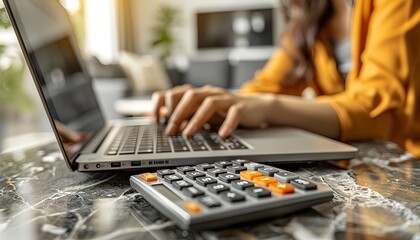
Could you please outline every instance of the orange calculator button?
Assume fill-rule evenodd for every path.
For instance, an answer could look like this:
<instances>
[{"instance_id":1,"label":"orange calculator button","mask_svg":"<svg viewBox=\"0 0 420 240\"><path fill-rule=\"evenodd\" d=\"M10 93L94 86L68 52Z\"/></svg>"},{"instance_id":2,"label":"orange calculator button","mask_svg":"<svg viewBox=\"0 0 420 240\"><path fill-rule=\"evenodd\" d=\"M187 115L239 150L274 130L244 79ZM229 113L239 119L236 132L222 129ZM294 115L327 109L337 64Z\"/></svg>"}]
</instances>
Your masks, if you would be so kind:
<instances>
[{"instance_id":1,"label":"orange calculator button","mask_svg":"<svg viewBox=\"0 0 420 240\"><path fill-rule=\"evenodd\" d=\"M265 176L261 176L259 177L255 177L253 180L254 183L258 185L266 187L270 184L275 183L277 183L277 180L271 177Z\"/></svg>"},{"instance_id":2,"label":"orange calculator button","mask_svg":"<svg viewBox=\"0 0 420 240\"><path fill-rule=\"evenodd\" d=\"M294 193L294 187L292 185L284 183L276 182L278 183L275 183L269 184L269 189L273 191L274 192L281 194L285 194Z\"/></svg>"},{"instance_id":3,"label":"orange calculator button","mask_svg":"<svg viewBox=\"0 0 420 240\"><path fill-rule=\"evenodd\" d=\"M248 180L253 180L253 178L258 177L263 175L260 172L256 171L247 170L245 171L241 171L240 173L240 177L241 177Z\"/></svg>"},{"instance_id":4,"label":"orange calculator button","mask_svg":"<svg viewBox=\"0 0 420 240\"><path fill-rule=\"evenodd\" d=\"M192 213L197 213L201 212L201 208L197 203L189 201L185 201L184 204L184 208L188 211Z\"/></svg>"},{"instance_id":5,"label":"orange calculator button","mask_svg":"<svg viewBox=\"0 0 420 240\"><path fill-rule=\"evenodd\" d=\"M151 173L142 173L144 174L140 174L141 179L142 179L147 182L150 182L157 181L157 176Z\"/></svg>"}]
</instances>

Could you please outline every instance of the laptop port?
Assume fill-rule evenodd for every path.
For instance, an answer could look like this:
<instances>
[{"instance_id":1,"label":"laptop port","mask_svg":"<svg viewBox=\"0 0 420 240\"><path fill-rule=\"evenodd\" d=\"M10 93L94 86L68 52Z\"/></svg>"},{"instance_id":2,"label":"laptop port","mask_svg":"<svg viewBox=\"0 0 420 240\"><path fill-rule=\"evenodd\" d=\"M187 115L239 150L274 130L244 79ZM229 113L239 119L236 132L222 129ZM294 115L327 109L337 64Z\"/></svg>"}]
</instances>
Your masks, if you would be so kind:
<instances>
[{"instance_id":1,"label":"laptop port","mask_svg":"<svg viewBox=\"0 0 420 240\"><path fill-rule=\"evenodd\" d=\"M131 166L141 166L141 161L132 161L131 164Z\"/></svg>"},{"instance_id":2,"label":"laptop port","mask_svg":"<svg viewBox=\"0 0 420 240\"><path fill-rule=\"evenodd\" d=\"M114 162L110 164L112 165L111 166L112 168L121 167L121 163L119 162Z\"/></svg>"}]
</instances>

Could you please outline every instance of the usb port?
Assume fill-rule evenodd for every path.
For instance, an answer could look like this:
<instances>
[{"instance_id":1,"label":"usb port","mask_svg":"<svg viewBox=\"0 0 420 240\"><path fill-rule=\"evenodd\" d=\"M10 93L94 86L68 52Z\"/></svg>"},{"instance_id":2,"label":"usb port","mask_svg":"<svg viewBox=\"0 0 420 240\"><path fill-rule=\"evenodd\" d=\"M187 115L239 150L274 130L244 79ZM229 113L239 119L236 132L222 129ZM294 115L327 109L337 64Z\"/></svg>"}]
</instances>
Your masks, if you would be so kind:
<instances>
[{"instance_id":1,"label":"usb port","mask_svg":"<svg viewBox=\"0 0 420 240\"><path fill-rule=\"evenodd\" d=\"M121 167L121 163L119 162L112 162L111 165L112 168Z\"/></svg>"},{"instance_id":2,"label":"usb port","mask_svg":"<svg viewBox=\"0 0 420 240\"><path fill-rule=\"evenodd\" d=\"M141 161L132 161L131 164L131 166L141 166Z\"/></svg>"}]
</instances>

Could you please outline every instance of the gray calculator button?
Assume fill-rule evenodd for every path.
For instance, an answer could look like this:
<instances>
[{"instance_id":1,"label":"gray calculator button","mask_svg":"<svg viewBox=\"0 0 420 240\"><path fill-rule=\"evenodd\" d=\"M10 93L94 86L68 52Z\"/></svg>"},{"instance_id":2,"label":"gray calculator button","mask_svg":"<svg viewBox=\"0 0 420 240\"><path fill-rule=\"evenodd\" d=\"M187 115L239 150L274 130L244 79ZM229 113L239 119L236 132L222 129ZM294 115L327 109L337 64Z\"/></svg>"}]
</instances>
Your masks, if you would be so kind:
<instances>
[{"instance_id":1,"label":"gray calculator button","mask_svg":"<svg viewBox=\"0 0 420 240\"><path fill-rule=\"evenodd\" d=\"M203 196L205 197L200 197L198 200L200 203L209 208L217 207L221 206L221 203L212 197L208 196Z\"/></svg>"},{"instance_id":2,"label":"gray calculator button","mask_svg":"<svg viewBox=\"0 0 420 240\"><path fill-rule=\"evenodd\" d=\"M228 174L221 174L219 177L220 180L227 183L230 183L235 180L239 180L240 179L237 175L226 173Z\"/></svg>"},{"instance_id":3,"label":"gray calculator button","mask_svg":"<svg viewBox=\"0 0 420 240\"><path fill-rule=\"evenodd\" d=\"M174 181L172 184L174 187L175 188L179 190L181 190L187 187L191 187L192 185L192 184L184 180L180 180L178 181Z\"/></svg>"},{"instance_id":4,"label":"gray calculator button","mask_svg":"<svg viewBox=\"0 0 420 240\"><path fill-rule=\"evenodd\" d=\"M175 171L168 169L162 169L164 170L159 170L157 171L157 175L162 178L165 176L175 174Z\"/></svg>"},{"instance_id":5,"label":"gray calculator button","mask_svg":"<svg viewBox=\"0 0 420 240\"><path fill-rule=\"evenodd\" d=\"M307 180L301 179L296 179L291 181L291 185L292 185L297 188L303 190L313 190L317 189L317 185Z\"/></svg>"},{"instance_id":6,"label":"gray calculator button","mask_svg":"<svg viewBox=\"0 0 420 240\"><path fill-rule=\"evenodd\" d=\"M225 200L229 202L238 202L246 200L244 199L246 198L242 195L238 193L230 191L225 192L221 193L221 197Z\"/></svg>"},{"instance_id":7,"label":"gray calculator button","mask_svg":"<svg viewBox=\"0 0 420 240\"><path fill-rule=\"evenodd\" d=\"M204 163L205 164L200 164L196 166L197 169L203 171L207 171L209 169L215 168L215 165L214 164L210 164Z\"/></svg>"},{"instance_id":8,"label":"gray calculator button","mask_svg":"<svg viewBox=\"0 0 420 240\"><path fill-rule=\"evenodd\" d=\"M299 177L298 175L291 172L285 171L281 171L279 172L274 174L274 178L279 181L285 183L287 183L295 179L298 179Z\"/></svg>"},{"instance_id":9,"label":"gray calculator button","mask_svg":"<svg viewBox=\"0 0 420 240\"><path fill-rule=\"evenodd\" d=\"M219 162L215 162L215 165L220 168L225 168L229 166L232 166L233 164L232 162L228 161L217 161Z\"/></svg>"},{"instance_id":10,"label":"gray calculator button","mask_svg":"<svg viewBox=\"0 0 420 240\"><path fill-rule=\"evenodd\" d=\"M249 187L251 188L247 188L246 191L249 195L256 198L260 198L269 197L271 196L271 192L263 188L259 187Z\"/></svg>"},{"instance_id":11,"label":"gray calculator button","mask_svg":"<svg viewBox=\"0 0 420 240\"><path fill-rule=\"evenodd\" d=\"M260 172L264 175L273 177L275 173L279 172L279 170L275 168L271 167L266 167L258 169L259 173Z\"/></svg>"},{"instance_id":12,"label":"gray calculator button","mask_svg":"<svg viewBox=\"0 0 420 240\"><path fill-rule=\"evenodd\" d=\"M206 176L204 177L200 177L196 178L196 182L200 185L202 186L206 186L210 184L217 183L217 180L211 177Z\"/></svg>"},{"instance_id":13,"label":"gray calculator button","mask_svg":"<svg viewBox=\"0 0 420 240\"><path fill-rule=\"evenodd\" d=\"M237 181L233 181L231 185L233 185L231 186L237 189L243 190L250 187L253 187L254 185L253 183L246 180L235 180Z\"/></svg>"},{"instance_id":14,"label":"gray calculator button","mask_svg":"<svg viewBox=\"0 0 420 240\"><path fill-rule=\"evenodd\" d=\"M245 163L249 163L249 161L248 160L238 159L236 160L232 160L231 162L236 165L241 165L242 167Z\"/></svg>"},{"instance_id":15,"label":"gray calculator button","mask_svg":"<svg viewBox=\"0 0 420 240\"><path fill-rule=\"evenodd\" d=\"M170 183L175 182L173 181L183 180L182 177L180 177L176 175L168 175L164 177L165 181L169 182Z\"/></svg>"},{"instance_id":16,"label":"gray calculator button","mask_svg":"<svg viewBox=\"0 0 420 240\"><path fill-rule=\"evenodd\" d=\"M256 163L252 162L249 163L244 164L244 166L249 170L256 171L260 168L261 168L265 167L261 164Z\"/></svg>"},{"instance_id":17,"label":"gray calculator button","mask_svg":"<svg viewBox=\"0 0 420 240\"><path fill-rule=\"evenodd\" d=\"M183 193L190 197L194 198L198 196L204 195L204 192L194 187L188 187L183 189Z\"/></svg>"},{"instance_id":18,"label":"gray calculator button","mask_svg":"<svg viewBox=\"0 0 420 240\"><path fill-rule=\"evenodd\" d=\"M205 174L201 172L195 171L192 172L188 172L187 171L186 176L189 178L193 180L197 179L196 178L205 176Z\"/></svg>"},{"instance_id":19,"label":"gray calculator button","mask_svg":"<svg viewBox=\"0 0 420 240\"><path fill-rule=\"evenodd\" d=\"M230 173L238 174L242 171L248 170L247 169L247 168L242 166L234 165L235 166L231 166L227 167L227 171Z\"/></svg>"},{"instance_id":20,"label":"gray calculator button","mask_svg":"<svg viewBox=\"0 0 420 240\"><path fill-rule=\"evenodd\" d=\"M184 174L188 172L195 171L195 168L187 166L181 166L183 167L179 167L177 168L177 172L178 172L182 174Z\"/></svg>"},{"instance_id":21,"label":"gray calculator button","mask_svg":"<svg viewBox=\"0 0 420 240\"><path fill-rule=\"evenodd\" d=\"M218 183L216 184L212 184L208 185L207 189L211 192L218 194L221 192L228 191L230 190L230 188L224 184Z\"/></svg>"},{"instance_id":22,"label":"gray calculator button","mask_svg":"<svg viewBox=\"0 0 420 240\"><path fill-rule=\"evenodd\" d=\"M209 169L207 173L212 176L214 177L218 177L221 174L226 173L228 172L224 169L218 168L212 168L214 169Z\"/></svg>"}]
</instances>

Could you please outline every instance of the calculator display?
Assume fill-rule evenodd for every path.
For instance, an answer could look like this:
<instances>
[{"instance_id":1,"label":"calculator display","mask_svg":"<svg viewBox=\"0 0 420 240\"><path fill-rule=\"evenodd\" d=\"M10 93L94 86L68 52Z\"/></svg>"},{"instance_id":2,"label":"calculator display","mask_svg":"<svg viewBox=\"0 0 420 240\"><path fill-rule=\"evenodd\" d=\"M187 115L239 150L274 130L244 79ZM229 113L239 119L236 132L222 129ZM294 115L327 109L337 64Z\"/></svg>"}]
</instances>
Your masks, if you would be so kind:
<instances>
[{"instance_id":1,"label":"calculator display","mask_svg":"<svg viewBox=\"0 0 420 240\"><path fill-rule=\"evenodd\" d=\"M173 202L180 202L184 200L182 199L175 194L168 188L165 185L161 184L155 184L157 185L152 185L152 187L165 197Z\"/></svg>"}]
</instances>

